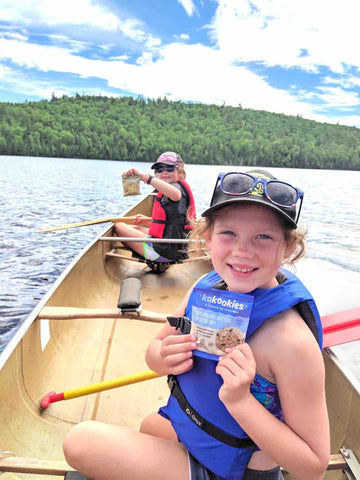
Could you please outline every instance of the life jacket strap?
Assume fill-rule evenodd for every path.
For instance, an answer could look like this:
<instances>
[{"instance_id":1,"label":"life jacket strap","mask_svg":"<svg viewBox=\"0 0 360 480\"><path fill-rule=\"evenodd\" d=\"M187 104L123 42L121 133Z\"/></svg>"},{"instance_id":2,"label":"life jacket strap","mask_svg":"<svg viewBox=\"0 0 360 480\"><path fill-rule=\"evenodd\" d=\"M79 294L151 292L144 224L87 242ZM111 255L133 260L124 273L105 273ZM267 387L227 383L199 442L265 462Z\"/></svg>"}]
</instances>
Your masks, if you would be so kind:
<instances>
[{"instance_id":1,"label":"life jacket strap","mask_svg":"<svg viewBox=\"0 0 360 480\"><path fill-rule=\"evenodd\" d=\"M249 437L245 438L237 437L224 431L202 417L188 402L178 383L176 376L172 375L168 375L167 381L171 394L177 401L180 407L183 411L196 425L207 433L221 442L236 448L247 448L256 447L256 445Z\"/></svg>"}]
</instances>

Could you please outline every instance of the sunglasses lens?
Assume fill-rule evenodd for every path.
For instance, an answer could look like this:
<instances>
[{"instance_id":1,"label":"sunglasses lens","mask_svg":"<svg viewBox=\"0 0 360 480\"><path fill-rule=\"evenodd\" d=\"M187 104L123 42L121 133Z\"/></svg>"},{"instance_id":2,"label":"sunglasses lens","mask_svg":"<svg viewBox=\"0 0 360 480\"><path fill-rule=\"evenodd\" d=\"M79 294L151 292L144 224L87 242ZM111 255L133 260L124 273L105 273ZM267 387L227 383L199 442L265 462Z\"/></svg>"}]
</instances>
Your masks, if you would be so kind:
<instances>
[{"instance_id":1,"label":"sunglasses lens","mask_svg":"<svg viewBox=\"0 0 360 480\"><path fill-rule=\"evenodd\" d=\"M168 165L170 166L156 166L155 169L155 173L160 173L164 171L170 172L169 173L174 171L175 170L175 166Z\"/></svg>"},{"instance_id":2,"label":"sunglasses lens","mask_svg":"<svg viewBox=\"0 0 360 480\"><path fill-rule=\"evenodd\" d=\"M229 194L244 194L249 191L254 184L254 179L246 174L233 173L229 173L224 176L222 180L222 192Z\"/></svg>"},{"instance_id":3,"label":"sunglasses lens","mask_svg":"<svg viewBox=\"0 0 360 480\"><path fill-rule=\"evenodd\" d=\"M285 183L274 181L272 181L267 184L267 191L269 196L273 202L281 206L290 207L296 203L298 195L297 190L293 187Z\"/></svg>"}]
</instances>

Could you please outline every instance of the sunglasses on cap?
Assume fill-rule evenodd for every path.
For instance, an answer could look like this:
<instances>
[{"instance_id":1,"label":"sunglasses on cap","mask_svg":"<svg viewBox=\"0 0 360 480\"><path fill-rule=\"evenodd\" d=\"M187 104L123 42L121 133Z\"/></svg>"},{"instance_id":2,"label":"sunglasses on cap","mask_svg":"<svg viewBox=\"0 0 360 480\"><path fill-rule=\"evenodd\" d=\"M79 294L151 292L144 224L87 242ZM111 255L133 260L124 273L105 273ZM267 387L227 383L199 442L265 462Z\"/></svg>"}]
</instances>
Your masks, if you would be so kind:
<instances>
[{"instance_id":1,"label":"sunglasses on cap","mask_svg":"<svg viewBox=\"0 0 360 480\"><path fill-rule=\"evenodd\" d=\"M268 179L254 176L248 173L235 172L219 173L211 204L212 205L214 198L217 185L224 194L232 196L265 196L267 200L278 207L291 210L295 207L300 198L300 206L296 216L295 223L297 223L300 213L304 196L304 192L297 188L285 182L274 179Z\"/></svg>"},{"instance_id":2,"label":"sunglasses on cap","mask_svg":"<svg viewBox=\"0 0 360 480\"><path fill-rule=\"evenodd\" d=\"M165 171L170 173L175 171L176 168L179 168L175 165L166 165L162 164L164 165L157 165L154 167L155 173L161 173Z\"/></svg>"}]
</instances>

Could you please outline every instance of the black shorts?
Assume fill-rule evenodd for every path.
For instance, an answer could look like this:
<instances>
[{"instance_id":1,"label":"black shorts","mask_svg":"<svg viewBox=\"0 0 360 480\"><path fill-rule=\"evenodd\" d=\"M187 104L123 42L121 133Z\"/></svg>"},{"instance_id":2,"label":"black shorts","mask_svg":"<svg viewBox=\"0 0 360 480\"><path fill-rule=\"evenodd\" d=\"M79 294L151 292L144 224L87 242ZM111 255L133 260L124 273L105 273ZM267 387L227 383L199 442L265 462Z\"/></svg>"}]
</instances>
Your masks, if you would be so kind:
<instances>
[{"instance_id":1,"label":"black shorts","mask_svg":"<svg viewBox=\"0 0 360 480\"><path fill-rule=\"evenodd\" d=\"M217 475L212 472L200 463L188 452L190 472L190 480L224 480L224 478ZM274 469L263 471L250 469L248 468L246 469L242 480L283 480L283 477L281 473L280 467L275 467Z\"/></svg>"}]
</instances>

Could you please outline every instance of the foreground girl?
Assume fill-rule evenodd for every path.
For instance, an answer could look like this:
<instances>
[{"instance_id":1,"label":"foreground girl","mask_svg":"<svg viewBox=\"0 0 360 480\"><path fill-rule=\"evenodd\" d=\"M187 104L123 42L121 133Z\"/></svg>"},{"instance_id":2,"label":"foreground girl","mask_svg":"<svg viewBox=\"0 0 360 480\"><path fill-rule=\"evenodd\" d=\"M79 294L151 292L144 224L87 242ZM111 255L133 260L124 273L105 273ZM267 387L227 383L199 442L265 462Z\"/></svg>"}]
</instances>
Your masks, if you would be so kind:
<instances>
[{"instance_id":1,"label":"foreground girl","mask_svg":"<svg viewBox=\"0 0 360 480\"><path fill-rule=\"evenodd\" d=\"M232 479L281 479L279 464L297 479L314 480L323 478L328 463L329 449L329 431L324 389L324 367L321 354L321 324L315 304L310 294L294 275L280 267L302 255L304 238L296 231L303 193L288 184L277 181L265 171L222 174L218 177L210 207L203 214L205 221L202 232L212 256L214 271L204 276L188 294L174 315L195 318L198 289L202 289L215 296L236 294L253 302L245 343L224 349L224 354L214 360L209 356L199 356L197 336L184 327L184 334L167 323L149 345L146 358L149 366L158 373L168 375L172 394L166 407L144 420L140 433L128 429L91 422L78 425L66 437L64 447L66 458L71 465L93 479Z\"/></svg>"}]
</instances>

